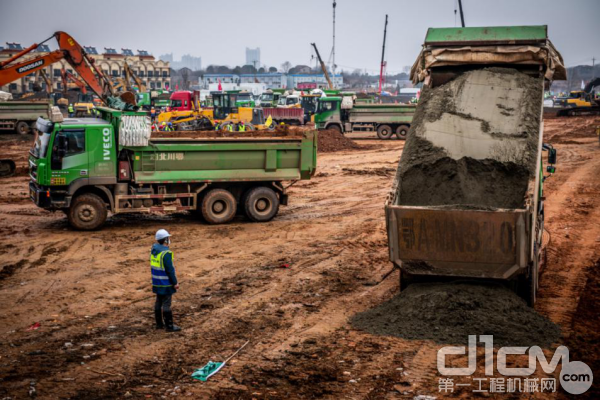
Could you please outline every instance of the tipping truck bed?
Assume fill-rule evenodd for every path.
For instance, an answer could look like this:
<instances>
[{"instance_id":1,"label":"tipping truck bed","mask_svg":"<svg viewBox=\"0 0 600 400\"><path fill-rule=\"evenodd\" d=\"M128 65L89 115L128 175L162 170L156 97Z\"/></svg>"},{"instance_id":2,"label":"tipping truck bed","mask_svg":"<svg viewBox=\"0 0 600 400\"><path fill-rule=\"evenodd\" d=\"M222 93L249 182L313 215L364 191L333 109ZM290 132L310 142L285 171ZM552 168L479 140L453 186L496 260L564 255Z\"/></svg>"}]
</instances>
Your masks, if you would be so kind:
<instances>
[{"instance_id":1,"label":"tipping truck bed","mask_svg":"<svg viewBox=\"0 0 600 400\"><path fill-rule=\"evenodd\" d=\"M564 70L560 56L548 41L545 27L516 27L514 32L509 28L455 28L429 29L424 48L412 70L413 81L425 81L424 87L390 193L385 204L390 260L401 269L401 288L422 277L473 277L515 281L516 290L530 302L534 303L543 225L543 206L540 200L542 185L542 117L544 84L558 71Z\"/></svg>"}]
</instances>

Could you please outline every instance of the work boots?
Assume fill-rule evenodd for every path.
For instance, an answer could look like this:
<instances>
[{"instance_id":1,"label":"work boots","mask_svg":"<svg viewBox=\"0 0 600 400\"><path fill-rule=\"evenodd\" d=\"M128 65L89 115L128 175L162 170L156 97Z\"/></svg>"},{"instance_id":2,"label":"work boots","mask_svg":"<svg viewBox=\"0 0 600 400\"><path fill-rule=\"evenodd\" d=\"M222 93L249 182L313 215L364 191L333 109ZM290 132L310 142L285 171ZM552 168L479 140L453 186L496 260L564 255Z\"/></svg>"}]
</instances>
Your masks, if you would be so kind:
<instances>
[{"instance_id":1,"label":"work boots","mask_svg":"<svg viewBox=\"0 0 600 400\"><path fill-rule=\"evenodd\" d=\"M164 326L163 318L162 309L158 309L160 310L154 310L155 315L155 319L156 323L155 329L164 329L165 325Z\"/></svg>"},{"instance_id":2,"label":"work boots","mask_svg":"<svg viewBox=\"0 0 600 400\"><path fill-rule=\"evenodd\" d=\"M176 332L181 330L182 329L178 326L174 325L173 320L173 316L171 311L168 312L164 311L163 314L167 332Z\"/></svg>"}]
</instances>

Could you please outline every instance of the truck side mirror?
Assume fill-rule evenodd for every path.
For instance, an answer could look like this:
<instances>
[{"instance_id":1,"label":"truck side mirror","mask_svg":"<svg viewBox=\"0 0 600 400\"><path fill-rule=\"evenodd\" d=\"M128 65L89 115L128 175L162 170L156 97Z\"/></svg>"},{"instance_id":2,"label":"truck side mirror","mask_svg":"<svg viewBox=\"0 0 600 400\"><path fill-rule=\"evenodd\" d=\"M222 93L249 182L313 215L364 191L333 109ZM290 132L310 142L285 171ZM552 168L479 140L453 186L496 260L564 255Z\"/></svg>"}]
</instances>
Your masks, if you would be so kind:
<instances>
[{"instance_id":1,"label":"truck side mirror","mask_svg":"<svg viewBox=\"0 0 600 400\"><path fill-rule=\"evenodd\" d=\"M556 149L552 148L551 147L548 151L548 164L556 164L557 158L557 154Z\"/></svg>"}]
</instances>

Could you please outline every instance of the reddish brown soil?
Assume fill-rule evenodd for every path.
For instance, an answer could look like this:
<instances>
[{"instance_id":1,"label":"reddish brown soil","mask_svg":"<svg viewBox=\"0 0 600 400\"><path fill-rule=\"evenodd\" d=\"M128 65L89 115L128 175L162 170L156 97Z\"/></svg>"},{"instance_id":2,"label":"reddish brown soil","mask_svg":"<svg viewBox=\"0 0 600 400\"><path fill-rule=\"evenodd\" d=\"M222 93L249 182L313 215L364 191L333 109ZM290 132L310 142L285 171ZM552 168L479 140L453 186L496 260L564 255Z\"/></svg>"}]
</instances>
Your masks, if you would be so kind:
<instances>
[{"instance_id":1,"label":"reddish brown soil","mask_svg":"<svg viewBox=\"0 0 600 400\"><path fill-rule=\"evenodd\" d=\"M146 398L174 397L172 392L188 398L254 399L379 399L412 398L416 395L473 398L472 388L463 387L450 394L439 393L436 357L440 344L374 335L352 329L348 318L383 302L398 294L398 276L389 263L383 204L392 182L388 170L396 167L404 142L367 140L362 148L319 155L318 172L312 180L299 182L290 188L290 205L281 209L279 216L269 223L253 224L241 218L222 226L207 226L184 214L113 216L101 232L74 232L68 227L64 215L38 209L28 200L26 176L0 179L0 308L0 397L27 398L33 386L39 399L71 398L75 399ZM573 133L569 123L554 119L546 122L547 139L558 149L557 173L545 182L547 227L550 234L547 265L541 276L539 302L535 309L561 326L565 343L574 347L571 360L598 359L597 353L586 353L584 343L597 343L597 324L589 322L598 315L597 288L598 267L590 268L600 257L600 163L598 139L590 132L591 119ZM177 335L154 330L148 254L156 229L165 228L173 233L173 247L181 288L172 302L176 320L185 329ZM248 339L251 343L219 373L204 383L190 379L190 373L210 360L223 360ZM17 165L26 165L28 143L0 145L0 157L17 157ZM478 376L483 376L483 361L479 356ZM501 399L518 396L488 395ZM567 136L577 143L562 143ZM463 365L466 359L457 357L456 363ZM27 329L37 322L40 329Z\"/></svg>"}]
</instances>

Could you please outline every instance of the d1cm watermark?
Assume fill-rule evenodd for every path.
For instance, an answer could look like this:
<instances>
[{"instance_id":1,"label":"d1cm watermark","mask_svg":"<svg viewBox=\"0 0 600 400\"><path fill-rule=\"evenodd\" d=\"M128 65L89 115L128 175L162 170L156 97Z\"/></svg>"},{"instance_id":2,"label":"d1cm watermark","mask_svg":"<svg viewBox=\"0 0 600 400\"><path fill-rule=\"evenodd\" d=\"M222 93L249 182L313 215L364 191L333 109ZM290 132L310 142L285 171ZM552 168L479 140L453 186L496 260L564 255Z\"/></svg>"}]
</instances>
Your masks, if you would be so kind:
<instances>
[{"instance_id":1,"label":"d1cm watermark","mask_svg":"<svg viewBox=\"0 0 600 400\"><path fill-rule=\"evenodd\" d=\"M497 352L496 369L502 376L521 377L526 378L489 378L489 391L494 392L515 392L556 391L556 383L554 378L529 378L537 370L538 362L545 374L552 374L561 361L562 369L560 373L560 383L563 389L571 394L580 394L585 392L591 387L593 380L593 375L589 366L581 361L569 361L569 349L564 346L558 346L549 363L539 346L524 347L516 346L500 347ZM440 349L437 354L437 367L441 375L448 376L471 376L476 370L477 344L477 335L468 335L468 347L460 346L447 346ZM479 341L485 345L485 375L489 376L493 375L494 367L493 335L479 335ZM460 368L446 367L446 355L466 355L468 350L468 366ZM528 354L528 368L519 368L507 367L507 355L523 355ZM453 391L453 380L441 378L440 383L440 391ZM479 388L473 392L488 392L482 388L482 381L487 383L488 378L474 378L479 384ZM459 386L467 386L471 384L455 384Z\"/></svg>"}]
</instances>

